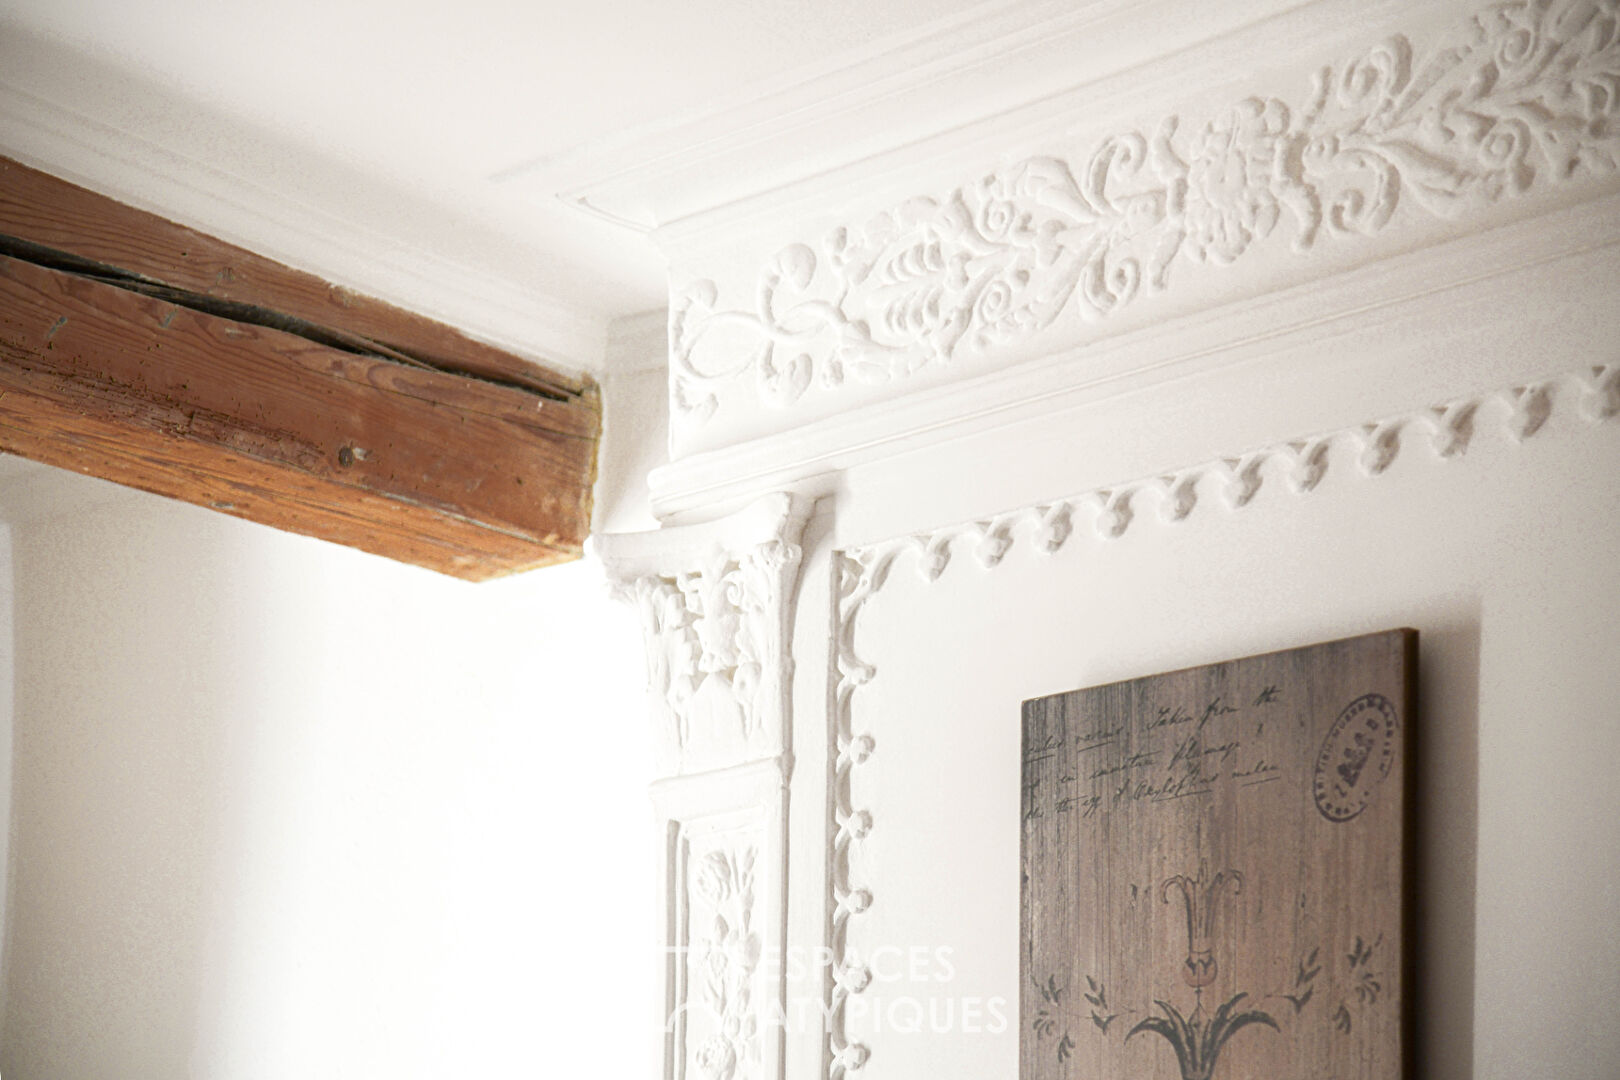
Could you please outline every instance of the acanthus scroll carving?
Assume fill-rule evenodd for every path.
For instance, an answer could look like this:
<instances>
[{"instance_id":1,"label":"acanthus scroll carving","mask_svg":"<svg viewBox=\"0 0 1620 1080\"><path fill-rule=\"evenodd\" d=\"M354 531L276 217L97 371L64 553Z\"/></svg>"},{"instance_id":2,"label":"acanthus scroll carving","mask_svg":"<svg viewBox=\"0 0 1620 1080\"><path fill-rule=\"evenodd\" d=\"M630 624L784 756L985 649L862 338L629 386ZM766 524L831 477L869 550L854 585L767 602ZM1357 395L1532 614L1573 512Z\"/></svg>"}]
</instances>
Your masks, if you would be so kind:
<instances>
[{"instance_id":1,"label":"acanthus scroll carving","mask_svg":"<svg viewBox=\"0 0 1620 1080\"><path fill-rule=\"evenodd\" d=\"M940 197L914 198L860 227L838 227L816 250L802 243L786 247L760 272L752 306L723 305L714 281L698 281L671 298L672 401L678 423L699 427L719 409L718 386L752 374L759 399L770 405L791 406L818 380L825 387L892 381L968 352L980 353L1028 338L1071 310L1084 320L1102 319L1144 294L1168 290L1180 264L1230 265L1280 231L1295 252L1309 252L1329 236L1380 234L1403 206L1448 218L1535 188L1614 171L1620 152L1620 0L1509 0L1488 5L1445 40L1420 51L1399 33L1350 60L1322 67L1299 101L1254 96L1198 121L1169 115L1154 128L1109 136L1083 160L1031 158Z\"/></svg>"}]
</instances>

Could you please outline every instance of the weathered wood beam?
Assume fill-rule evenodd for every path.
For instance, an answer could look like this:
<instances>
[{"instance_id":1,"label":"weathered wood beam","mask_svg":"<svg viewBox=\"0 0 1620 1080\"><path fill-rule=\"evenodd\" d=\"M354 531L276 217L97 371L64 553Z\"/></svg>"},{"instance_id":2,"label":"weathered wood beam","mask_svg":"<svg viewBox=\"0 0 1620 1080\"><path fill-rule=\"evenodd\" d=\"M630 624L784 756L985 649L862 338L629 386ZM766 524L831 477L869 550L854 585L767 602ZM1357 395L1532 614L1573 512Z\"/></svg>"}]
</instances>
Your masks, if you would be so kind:
<instances>
[{"instance_id":1,"label":"weathered wood beam","mask_svg":"<svg viewBox=\"0 0 1620 1080\"><path fill-rule=\"evenodd\" d=\"M0 352L0 449L258 521L474 580L576 558L588 530L601 413L594 383L545 370L424 319L326 285L308 276L0 158Z\"/></svg>"},{"instance_id":2,"label":"weathered wood beam","mask_svg":"<svg viewBox=\"0 0 1620 1080\"><path fill-rule=\"evenodd\" d=\"M363 295L4 158L0 156L0 232L204 295L254 305L376 341L447 371L457 371L569 396L579 396L590 384L590 380L553 371L466 336L448 326Z\"/></svg>"}]
</instances>

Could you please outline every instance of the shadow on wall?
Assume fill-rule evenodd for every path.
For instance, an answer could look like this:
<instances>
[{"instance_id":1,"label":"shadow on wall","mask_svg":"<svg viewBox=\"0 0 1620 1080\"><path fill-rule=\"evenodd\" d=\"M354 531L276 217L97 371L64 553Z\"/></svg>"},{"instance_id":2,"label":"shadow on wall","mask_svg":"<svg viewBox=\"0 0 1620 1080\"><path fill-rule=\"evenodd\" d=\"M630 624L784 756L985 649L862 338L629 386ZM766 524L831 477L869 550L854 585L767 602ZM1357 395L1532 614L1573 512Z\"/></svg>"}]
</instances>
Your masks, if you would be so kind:
<instances>
[{"instance_id":1,"label":"shadow on wall","mask_svg":"<svg viewBox=\"0 0 1620 1080\"><path fill-rule=\"evenodd\" d=\"M196 1031L209 956L208 905L221 872L220 826L229 797L224 759L233 716L232 673L252 652L251 621L237 616L252 600L254 585L236 571L234 523L199 510L184 516L183 529L131 502L129 512L55 517L13 526L16 657L11 857L0 1070L6 1077L187 1075L189 1047L173 1033ZM183 532L198 543L176 546Z\"/></svg>"},{"instance_id":2,"label":"shadow on wall","mask_svg":"<svg viewBox=\"0 0 1620 1080\"><path fill-rule=\"evenodd\" d=\"M1479 755L1480 615L1477 598L1471 612L1458 612L1454 621L1425 620L1419 643L1419 714L1414 734L1408 850L1407 986L1411 988L1407 1011L1409 1025L1407 1076L1422 1076L1438 1070L1433 1063L1444 1061L1446 1075L1473 1076ZM1454 721L1445 727L1425 721L1444 716Z\"/></svg>"}]
</instances>

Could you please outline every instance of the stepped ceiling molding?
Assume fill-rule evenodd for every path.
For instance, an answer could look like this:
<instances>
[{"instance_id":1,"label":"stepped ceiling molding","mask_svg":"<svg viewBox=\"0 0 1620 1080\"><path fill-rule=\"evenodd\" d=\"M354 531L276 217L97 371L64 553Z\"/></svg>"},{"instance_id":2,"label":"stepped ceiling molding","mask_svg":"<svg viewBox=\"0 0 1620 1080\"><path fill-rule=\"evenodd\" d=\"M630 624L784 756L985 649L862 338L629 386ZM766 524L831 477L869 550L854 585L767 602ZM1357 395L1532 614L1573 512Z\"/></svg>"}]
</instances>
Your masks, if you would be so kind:
<instances>
[{"instance_id":1,"label":"stepped ceiling molding","mask_svg":"<svg viewBox=\"0 0 1620 1080\"><path fill-rule=\"evenodd\" d=\"M499 178L514 188L556 197L586 213L668 239L721 227L752 212L774 214L784 191L877 161L891 168L913 159L913 144L932 139L954 144L975 126L1073 89L1077 82L1115 74L1298 6L1298 0L1257 0L1239 7L1178 0L997 0L963 6L952 14L815 64L782 72L730 99L612 136L563 154L518 165Z\"/></svg>"},{"instance_id":2,"label":"stepped ceiling molding","mask_svg":"<svg viewBox=\"0 0 1620 1080\"><path fill-rule=\"evenodd\" d=\"M702 466L706 455L961 379L1093 348L1113 337L1344 273L1605 198L1620 190L1620 13L1614 0L1500 0L1485 4L1306 5L1023 107L674 224L660 233L676 262L670 314L672 433L677 469ZM1452 257L1443 271L1460 282L1481 269Z\"/></svg>"}]
</instances>

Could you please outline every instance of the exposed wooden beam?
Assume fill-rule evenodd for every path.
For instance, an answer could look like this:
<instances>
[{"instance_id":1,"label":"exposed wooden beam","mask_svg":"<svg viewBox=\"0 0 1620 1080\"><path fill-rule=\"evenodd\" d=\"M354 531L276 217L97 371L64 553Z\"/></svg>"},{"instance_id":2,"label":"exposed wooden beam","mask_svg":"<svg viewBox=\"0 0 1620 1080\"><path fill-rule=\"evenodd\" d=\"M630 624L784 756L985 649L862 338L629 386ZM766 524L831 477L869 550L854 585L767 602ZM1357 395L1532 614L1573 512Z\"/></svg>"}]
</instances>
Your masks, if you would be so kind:
<instances>
[{"instance_id":1,"label":"exposed wooden beam","mask_svg":"<svg viewBox=\"0 0 1620 1080\"><path fill-rule=\"evenodd\" d=\"M0 449L465 578L480 579L577 557L588 530L601 413L595 384L538 367L451 330L0 158L0 361Z\"/></svg>"},{"instance_id":2,"label":"exposed wooden beam","mask_svg":"<svg viewBox=\"0 0 1620 1080\"><path fill-rule=\"evenodd\" d=\"M398 308L66 182L0 156L0 232L211 297L250 304L371 339L438 367L566 395L580 395L591 380L558 373L471 338L441 323Z\"/></svg>"}]
</instances>

